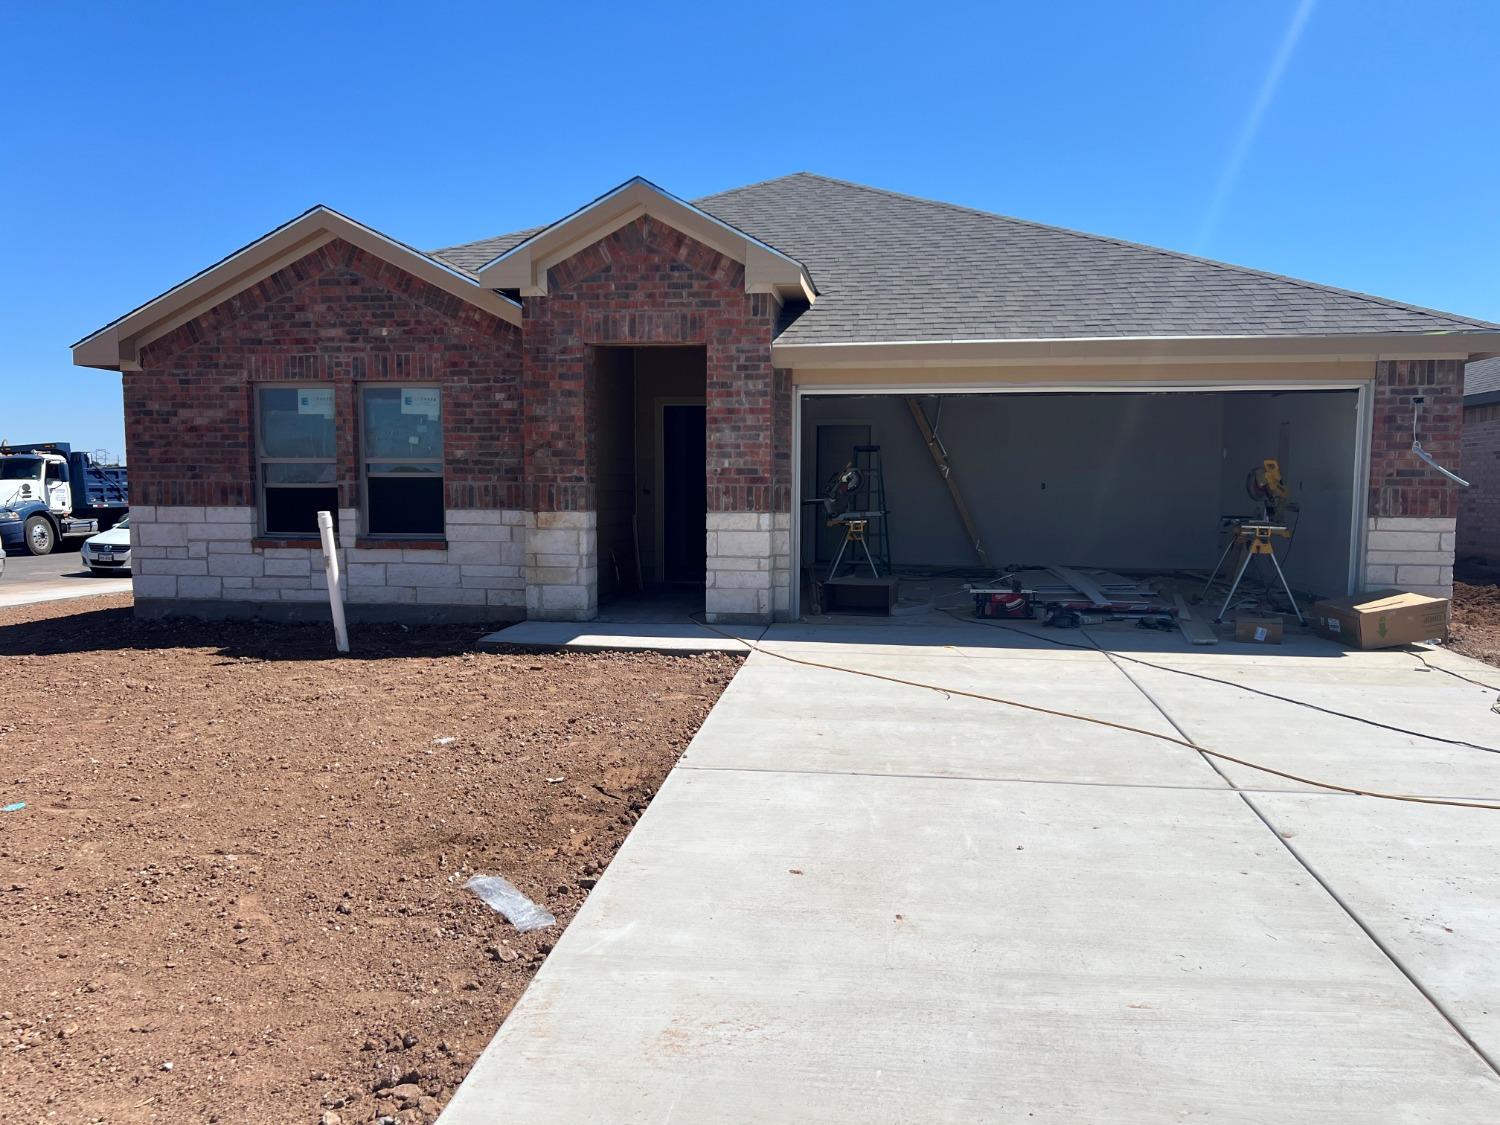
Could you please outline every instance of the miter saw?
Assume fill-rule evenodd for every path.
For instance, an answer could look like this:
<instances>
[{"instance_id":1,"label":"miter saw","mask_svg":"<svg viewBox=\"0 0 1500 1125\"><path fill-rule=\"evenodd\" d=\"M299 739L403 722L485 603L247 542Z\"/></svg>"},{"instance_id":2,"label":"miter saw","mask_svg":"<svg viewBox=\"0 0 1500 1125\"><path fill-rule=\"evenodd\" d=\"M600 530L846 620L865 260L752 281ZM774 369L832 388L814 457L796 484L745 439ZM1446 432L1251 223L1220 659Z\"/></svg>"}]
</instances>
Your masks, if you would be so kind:
<instances>
[{"instance_id":1,"label":"miter saw","mask_svg":"<svg viewBox=\"0 0 1500 1125\"><path fill-rule=\"evenodd\" d=\"M1299 622L1304 621L1276 556L1273 544L1276 538L1290 539L1292 534L1286 520L1287 512L1299 512L1282 477L1279 461L1266 458L1262 464L1251 469L1246 478L1246 489L1248 496L1262 507L1259 516L1225 518L1224 525L1232 529L1232 535L1202 592L1205 596L1228 558L1239 547L1244 553L1228 593L1214 622L1222 621L1253 558L1259 555L1268 558Z\"/></svg>"},{"instance_id":2,"label":"miter saw","mask_svg":"<svg viewBox=\"0 0 1500 1125\"><path fill-rule=\"evenodd\" d=\"M1290 503L1290 491L1284 483L1278 460L1266 459L1262 465L1251 468L1246 478L1246 491L1250 498L1262 505L1264 522L1270 524L1285 524L1285 512L1295 507Z\"/></svg>"}]
</instances>

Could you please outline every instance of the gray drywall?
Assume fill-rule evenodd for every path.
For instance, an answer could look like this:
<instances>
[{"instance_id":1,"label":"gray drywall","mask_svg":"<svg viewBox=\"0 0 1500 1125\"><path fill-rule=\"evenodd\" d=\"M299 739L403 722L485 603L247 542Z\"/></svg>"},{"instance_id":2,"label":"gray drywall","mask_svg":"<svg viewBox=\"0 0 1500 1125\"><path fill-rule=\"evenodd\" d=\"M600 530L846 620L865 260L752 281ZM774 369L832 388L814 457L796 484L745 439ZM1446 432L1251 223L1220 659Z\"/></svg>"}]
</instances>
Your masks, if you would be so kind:
<instances>
[{"instance_id":1,"label":"gray drywall","mask_svg":"<svg viewBox=\"0 0 1500 1125\"><path fill-rule=\"evenodd\" d=\"M992 563L1059 563L1130 570L1211 569L1223 544L1217 529L1220 515L1251 510L1243 489L1244 472L1268 456L1276 456L1280 420L1289 420L1295 449L1293 485L1308 515L1291 560L1293 581L1320 590L1343 592L1347 565L1354 426L1354 393L1230 393L945 395L939 431ZM802 495L821 494L813 463L817 424L870 424L872 441L882 446L894 561L899 565L976 566L976 557L902 395L809 397L804 400ZM937 397L920 398L930 420L937 419ZM811 520L804 510L804 544L810 540Z\"/></svg>"},{"instance_id":2,"label":"gray drywall","mask_svg":"<svg viewBox=\"0 0 1500 1125\"><path fill-rule=\"evenodd\" d=\"M1288 518L1297 521L1294 541L1276 540L1276 552L1293 587L1324 595L1344 594L1347 589L1358 394L1353 391L1325 392L1240 393L1223 395L1224 458L1222 504L1225 513L1250 513L1258 510L1245 490L1245 474L1268 458L1279 459L1284 479L1300 512Z\"/></svg>"},{"instance_id":3,"label":"gray drywall","mask_svg":"<svg viewBox=\"0 0 1500 1125\"><path fill-rule=\"evenodd\" d=\"M992 563L1062 563L1136 569L1165 569L1212 566L1219 501L1220 405L1209 396L1175 394L1043 395L946 395L938 430ZM802 448L813 448L815 423L870 422L873 442L882 445L894 560L898 563L950 566L978 565L959 518L902 396L808 398ZM823 485L812 483L812 465L804 464L804 495L815 495ZM937 420L937 398L921 398L930 420Z\"/></svg>"}]
</instances>

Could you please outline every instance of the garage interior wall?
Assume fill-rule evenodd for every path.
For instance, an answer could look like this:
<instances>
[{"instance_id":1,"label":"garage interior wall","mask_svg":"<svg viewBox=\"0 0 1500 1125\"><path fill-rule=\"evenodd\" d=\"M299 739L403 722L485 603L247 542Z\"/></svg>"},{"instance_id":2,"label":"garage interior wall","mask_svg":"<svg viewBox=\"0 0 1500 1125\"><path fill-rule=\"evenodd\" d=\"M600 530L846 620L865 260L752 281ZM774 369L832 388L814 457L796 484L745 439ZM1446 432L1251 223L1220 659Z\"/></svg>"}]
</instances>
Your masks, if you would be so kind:
<instances>
[{"instance_id":1,"label":"garage interior wall","mask_svg":"<svg viewBox=\"0 0 1500 1125\"><path fill-rule=\"evenodd\" d=\"M1211 570L1223 546L1218 524L1221 514L1250 514L1255 507L1243 490L1247 471L1267 457L1281 457L1303 518L1287 572L1294 586L1322 594L1347 592L1358 396L1354 391L1325 392L1023 393L946 395L918 398L938 431L992 561L997 565L1057 563L1137 571ZM975 567L977 559L902 394L804 396L802 496L822 495L830 467L816 465L817 425L867 424L882 455L895 565ZM804 554L809 557L817 538L804 523Z\"/></svg>"}]
</instances>

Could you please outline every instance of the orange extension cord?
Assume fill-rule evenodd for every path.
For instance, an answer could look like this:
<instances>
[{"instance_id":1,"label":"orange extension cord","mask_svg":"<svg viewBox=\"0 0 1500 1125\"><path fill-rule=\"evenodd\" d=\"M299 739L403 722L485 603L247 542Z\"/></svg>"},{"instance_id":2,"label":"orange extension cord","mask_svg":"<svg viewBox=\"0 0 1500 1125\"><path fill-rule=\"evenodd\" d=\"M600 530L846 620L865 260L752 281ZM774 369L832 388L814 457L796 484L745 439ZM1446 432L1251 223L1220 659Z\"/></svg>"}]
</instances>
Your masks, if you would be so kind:
<instances>
[{"instance_id":1,"label":"orange extension cord","mask_svg":"<svg viewBox=\"0 0 1500 1125\"><path fill-rule=\"evenodd\" d=\"M1229 762L1288 780L1338 793L1419 804L1500 811L1499 804L1417 795L1396 794L1341 785L1296 774L1201 746L1188 740L1112 721L965 690L952 688L800 658L766 649L755 642L733 635L695 618L689 618L693 623L722 637L745 645L752 651L797 665L859 676L885 682L932 691L948 696L958 696L1065 719L1089 723L1170 743L1216 759ZM1108 656L1108 650L1094 645L1094 650ZM1054 641L1064 647L1083 649L1083 647ZM1027 636L1035 636L1022 630L1011 630Z\"/></svg>"}]
</instances>

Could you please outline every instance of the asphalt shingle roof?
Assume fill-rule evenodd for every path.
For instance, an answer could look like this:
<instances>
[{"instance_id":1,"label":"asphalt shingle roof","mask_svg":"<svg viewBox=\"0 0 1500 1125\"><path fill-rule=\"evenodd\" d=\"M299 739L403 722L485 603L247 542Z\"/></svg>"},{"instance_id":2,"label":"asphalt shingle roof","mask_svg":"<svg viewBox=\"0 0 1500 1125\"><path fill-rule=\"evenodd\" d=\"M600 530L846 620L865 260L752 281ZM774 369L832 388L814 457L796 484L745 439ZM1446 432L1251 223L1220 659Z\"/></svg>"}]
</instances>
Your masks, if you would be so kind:
<instances>
[{"instance_id":1,"label":"asphalt shingle roof","mask_svg":"<svg viewBox=\"0 0 1500 1125\"><path fill-rule=\"evenodd\" d=\"M1464 392L1465 396L1490 395L1500 393L1500 356L1486 360L1476 361L1468 364L1465 369Z\"/></svg>"},{"instance_id":2,"label":"asphalt shingle roof","mask_svg":"<svg viewBox=\"0 0 1500 1125\"><path fill-rule=\"evenodd\" d=\"M466 272L473 273L482 265L519 244L545 228L537 227L482 240L427 252L433 256L438 257Z\"/></svg>"},{"instance_id":3,"label":"asphalt shingle roof","mask_svg":"<svg viewBox=\"0 0 1500 1125\"><path fill-rule=\"evenodd\" d=\"M1495 324L1164 250L926 200L807 173L799 173L697 199L694 205L802 262L819 291L814 305L783 323L777 342L791 344L857 342L1201 336L1294 336L1500 330ZM433 252L459 267L470 271L534 233L526 231Z\"/></svg>"}]
</instances>

